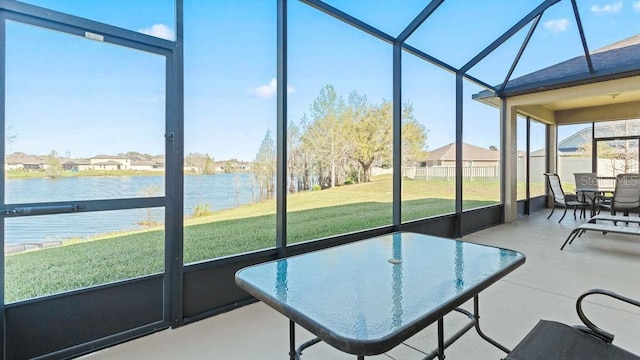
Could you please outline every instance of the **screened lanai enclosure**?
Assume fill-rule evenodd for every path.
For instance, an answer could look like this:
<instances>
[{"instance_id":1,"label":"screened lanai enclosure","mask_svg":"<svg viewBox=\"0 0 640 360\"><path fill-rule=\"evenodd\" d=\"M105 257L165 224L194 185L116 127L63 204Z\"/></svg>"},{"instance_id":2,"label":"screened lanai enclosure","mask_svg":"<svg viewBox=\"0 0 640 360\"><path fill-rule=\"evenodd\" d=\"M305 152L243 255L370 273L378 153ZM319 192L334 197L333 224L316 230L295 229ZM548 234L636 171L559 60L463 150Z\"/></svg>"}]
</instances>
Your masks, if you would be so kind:
<instances>
[{"instance_id":1,"label":"screened lanai enclosure","mask_svg":"<svg viewBox=\"0 0 640 360\"><path fill-rule=\"evenodd\" d=\"M56 359L73 357L167 328L179 327L256 301L234 284L234 272L245 266L401 230L454 238L522 217L548 206L543 172L558 172L567 183L575 171L594 171L603 176L638 171L640 131L640 2L567 0L485 1L435 0L390 1L294 0L217 1L151 0L120 1L0 0L0 62L3 135L2 217L2 358L7 359Z\"/></svg>"}]
</instances>

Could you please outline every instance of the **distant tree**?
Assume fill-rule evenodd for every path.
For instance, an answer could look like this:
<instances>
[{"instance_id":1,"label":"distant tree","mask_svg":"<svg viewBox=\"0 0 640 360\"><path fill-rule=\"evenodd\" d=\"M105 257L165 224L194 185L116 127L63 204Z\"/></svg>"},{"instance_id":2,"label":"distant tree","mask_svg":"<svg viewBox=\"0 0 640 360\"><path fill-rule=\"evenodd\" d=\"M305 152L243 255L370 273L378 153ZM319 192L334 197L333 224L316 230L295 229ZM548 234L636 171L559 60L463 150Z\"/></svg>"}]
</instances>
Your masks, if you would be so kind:
<instances>
[{"instance_id":1,"label":"distant tree","mask_svg":"<svg viewBox=\"0 0 640 360\"><path fill-rule=\"evenodd\" d=\"M347 104L347 109L345 113L345 122L352 125L352 137L354 144L353 159L357 161L362 169L362 181L366 182L370 181L371 167L375 160L384 161L390 158L392 146L392 104L388 101L384 101L379 105L369 105L365 96L361 96L355 91L350 94Z\"/></svg>"},{"instance_id":2,"label":"distant tree","mask_svg":"<svg viewBox=\"0 0 640 360\"><path fill-rule=\"evenodd\" d=\"M47 177L55 178L61 175L62 171L62 166L60 160L56 151L52 150L47 157L45 173Z\"/></svg>"},{"instance_id":3,"label":"distant tree","mask_svg":"<svg viewBox=\"0 0 640 360\"><path fill-rule=\"evenodd\" d=\"M385 99L379 104L369 103L365 95L361 95L354 91L350 93L346 103L331 85L326 85L311 105L309 117L305 114L301 120L299 128L301 141L299 148L295 144L296 129L290 130L288 142L289 146L289 188L293 188L294 177L298 176L298 189L309 190L314 183L326 188L328 183L333 188L342 178L346 181L370 181L372 166L390 166L393 159L393 103ZM401 119L402 123L402 166L411 166L424 157L428 132L423 125L415 119L413 107L409 101L402 105ZM300 150L299 154L293 150Z\"/></svg>"},{"instance_id":4,"label":"distant tree","mask_svg":"<svg viewBox=\"0 0 640 360\"><path fill-rule=\"evenodd\" d=\"M402 134L401 157L403 176L407 167L414 166L426 157L426 151L428 135L428 131L423 124L416 119L413 113L413 105L409 102L405 102L403 105L402 116Z\"/></svg>"},{"instance_id":5,"label":"distant tree","mask_svg":"<svg viewBox=\"0 0 640 360\"><path fill-rule=\"evenodd\" d=\"M240 174L239 172L235 172L233 176L233 185L235 192L236 206L240 206L239 199L239 195L241 191L241 181Z\"/></svg>"},{"instance_id":6,"label":"distant tree","mask_svg":"<svg viewBox=\"0 0 640 360\"><path fill-rule=\"evenodd\" d=\"M302 140L302 135L300 127L293 122L288 125L287 134L287 160L288 172L287 176L289 180L288 192L292 193L301 188L297 185L301 182L299 180L304 170Z\"/></svg>"},{"instance_id":7,"label":"distant tree","mask_svg":"<svg viewBox=\"0 0 640 360\"><path fill-rule=\"evenodd\" d=\"M161 194L161 187L157 184L147 186L140 191L140 195L147 197L151 197L156 196ZM138 222L138 224L147 227L151 227L156 226L160 224L159 222L153 220L152 212L152 208L146 208L146 220Z\"/></svg>"},{"instance_id":8,"label":"distant tree","mask_svg":"<svg viewBox=\"0 0 640 360\"><path fill-rule=\"evenodd\" d=\"M383 100L381 104L360 106L367 109L363 116L354 122L354 138L356 142L355 158L362 168L363 181L370 181L371 166L376 162L381 166L392 163L393 149L393 128L392 115L393 105L391 101ZM401 159L403 175L406 167L415 166L425 155L427 131L423 124L417 121L414 115L412 102L405 102L402 107L401 117L402 127Z\"/></svg>"},{"instance_id":9,"label":"distant tree","mask_svg":"<svg viewBox=\"0 0 640 360\"><path fill-rule=\"evenodd\" d=\"M494 151L498 151L498 148L494 145L490 145L489 148L489 150Z\"/></svg>"},{"instance_id":10,"label":"distant tree","mask_svg":"<svg viewBox=\"0 0 640 360\"><path fill-rule=\"evenodd\" d=\"M117 155L122 156L132 160L141 161L143 161L150 160L153 156L149 154L145 154L133 151L130 151L126 153L121 153Z\"/></svg>"},{"instance_id":11,"label":"distant tree","mask_svg":"<svg viewBox=\"0 0 640 360\"><path fill-rule=\"evenodd\" d=\"M215 164L214 159L207 154L195 153L189 153L186 157L185 155L184 164L189 168L196 169L197 172L207 174L213 174L215 171Z\"/></svg>"},{"instance_id":12,"label":"distant tree","mask_svg":"<svg viewBox=\"0 0 640 360\"><path fill-rule=\"evenodd\" d=\"M14 129L13 124L7 124L6 127L5 136L5 140L7 147L10 147L15 141L17 137L17 135L14 131Z\"/></svg>"},{"instance_id":13,"label":"distant tree","mask_svg":"<svg viewBox=\"0 0 640 360\"><path fill-rule=\"evenodd\" d=\"M271 135L271 131L268 129L256 155L253 166L253 171L261 194L266 194L267 196L271 196L275 187L276 163L276 154L275 143Z\"/></svg>"},{"instance_id":14,"label":"distant tree","mask_svg":"<svg viewBox=\"0 0 640 360\"><path fill-rule=\"evenodd\" d=\"M300 121L301 139L300 147L301 155L300 161L301 165L301 177L298 182L298 188L307 191L311 190L312 178L312 174L316 172L316 168L318 163L315 159L311 144L305 140L305 135L306 137L309 122L306 113Z\"/></svg>"},{"instance_id":15,"label":"distant tree","mask_svg":"<svg viewBox=\"0 0 640 360\"><path fill-rule=\"evenodd\" d=\"M204 168L203 170L205 174L215 174L216 170L216 164L213 158L208 156L208 153L207 156L205 160Z\"/></svg>"},{"instance_id":16,"label":"distant tree","mask_svg":"<svg viewBox=\"0 0 640 360\"><path fill-rule=\"evenodd\" d=\"M224 172L227 173L232 173L235 171L233 165L232 161L228 160L224 162Z\"/></svg>"},{"instance_id":17,"label":"distant tree","mask_svg":"<svg viewBox=\"0 0 640 360\"><path fill-rule=\"evenodd\" d=\"M311 119L307 125L303 140L307 149L317 162L320 171L326 167L329 171L329 180L331 188L336 186L337 167L345 162L353 148L353 143L349 136L349 132L350 124L346 124L342 116L344 105L344 100L338 96L332 85L326 85L320 92L319 96L314 100L310 108ZM322 182L322 176L318 177Z\"/></svg>"}]
</instances>

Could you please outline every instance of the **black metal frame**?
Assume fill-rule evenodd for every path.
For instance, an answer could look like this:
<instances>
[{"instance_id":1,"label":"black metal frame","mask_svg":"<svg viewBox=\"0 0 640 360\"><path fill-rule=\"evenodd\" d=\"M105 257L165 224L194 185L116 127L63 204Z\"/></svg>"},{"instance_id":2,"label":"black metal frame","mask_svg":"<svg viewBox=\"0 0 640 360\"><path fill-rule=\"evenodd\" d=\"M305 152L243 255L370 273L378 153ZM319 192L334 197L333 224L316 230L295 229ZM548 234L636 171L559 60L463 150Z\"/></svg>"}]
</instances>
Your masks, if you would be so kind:
<instances>
[{"instance_id":1,"label":"black metal frame","mask_svg":"<svg viewBox=\"0 0 640 360\"><path fill-rule=\"evenodd\" d=\"M640 301L626 297L611 291L599 289L593 289L585 292L576 301L577 314L585 326L579 325L570 326L565 324L547 320L541 320L514 349L505 359L521 360L532 359L553 358L558 354L562 354L562 358L569 359L584 359L588 358L607 359L640 359L637 355L631 353L613 344L614 335L599 328L588 319L582 309L582 303L585 298L592 295L603 295L640 308Z\"/></svg>"},{"instance_id":2,"label":"black metal frame","mask_svg":"<svg viewBox=\"0 0 640 360\"><path fill-rule=\"evenodd\" d=\"M637 141L640 149L640 135L633 135L631 136L604 137L598 137L592 136L592 160L593 172L598 172L597 164L598 165L598 142L616 141L620 141L618 140L625 141L630 140ZM595 136L595 123L592 123L592 130ZM636 160L640 165L640 151Z\"/></svg>"},{"instance_id":3,"label":"black metal frame","mask_svg":"<svg viewBox=\"0 0 640 360\"><path fill-rule=\"evenodd\" d=\"M437 320L437 348L428 353L403 342L400 344L409 347L425 355L421 360L431 360L437 358L440 360L445 360L445 350L456 341L471 329L474 328L480 337L505 353L512 351L485 334L480 327L479 304L479 295L473 296L473 313L461 308L457 308L451 311L457 312L466 316L469 320L458 330L448 338L444 339L444 317ZM322 340L317 337L307 341L296 348L295 341L295 322L289 319L289 356L290 360L301 360L302 352L309 347L321 342ZM365 355L357 355L357 360L364 360Z\"/></svg>"},{"instance_id":4,"label":"black metal frame","mask_svg":"<svg viewBox=\"0 0 640 360\"><path fill-rule=\"evenodd\" d=\"M104 43L118 45L162 56L165 60L165 151L167 162L165 177L165 196L158 197L13 204L3 204L0 225L4 225L4 218L71 212L87 212L158 207L165 207L165 272L159 276L154 275L52 295L11 304L4 304L4 285L1 292L3 301L2 322L2 346L0 358L21 358L26 357L63 358L75 356L165 328L182 322L182 194L183 103L182 86L182 46L182 20L176 20L177 38L175 42L23 3L1 0L0 7L1 34L1 58L5 59L5 23L11 21L83 37L88 32L101 35ZM74 310L75 321L84 321L86 326L75 326L74 330L57 317L68 318L68 314L49 311L51 307ZM41 338L34 347L34 341L17 341L17 330ZM3 105L5 100L4 61L0 61L2 77L0 95ZM135 300L141 292L145 293L144 301L119 302L113 300L124 296ZM176 0L176 18L182 17L182 0ZM98 310L107 308L123 315L117 318ZM0 195L4 198L4 176L0 176ZM33 322L33 313L39 313L40 326ZM2 280L4 284L4 253L1 258ZM128 312L139 304L138 314ZM109 326L94 326L96 321ZM5 119L2 111L0 120L4 125ZM44 335L43 331L51 331L51 335ZM4 245L4 231L0 237ZM55 334L66 334L63 339ZM4 146L0 152L4 159ZM67 339L78 339L71 342Z\"/></svg>"},{"instance_id":5,"label":"black metal frame","mask_svg":"<svg viewBox=\"0 0 640 360\"><path fill-rule=\"evenodd\" d=\"M518 201L518 215L529 215L533 212L541 210L547 207L545 202L547 195L545 190L545 195L536 196L532 198L531 195L531 188L530 184L531 178L531 163L530 159L531 151L531 128L533 120L528 116L526 116L524 125L526 133L525 137L526 141L525 149L526 153L525 184L525 198ZM545 153L545 172L549 173L549 158L547 155L549 149L547 145L547 150ZM549 138L548 134L549 130L549 125L544 124L540 123L545 126L545 143L549 144ZM548 189L547 185L544 189Z\"/></svg>"},{"instance_id":6,"label":"black metal frame","mask_svg":"<svg viewBox=\"0 0 640 360\"><path fill-rule=\"evenodd\" d=\"M462 180L463 82L467 80L501 95L513 71L544 11L561 0L546 0L459 69L454 67L404 42L435 12L445 0L431 0L398 36L394 37L320 0L304 0L300 1L391 45L393 53L393 168L401 169L401 91L402 51L406 52L455 75L456 89L456 146L457 152L455 213L432 218L402 223L401 215L401 171L395 171L393 177L393 221L390 226L353 233L301 244L287 245L286 155L287 119L287 0L277 0L277 150L276 247L251 253L189 265L183 264L183 193L184 105L183 0L175 0L176 14L176 41L170 41L90 20L11 0L0 0L0 42L5 43L5 21L9 19L82 36L84 30L104 34L105 42L126 46L163 55L166 59L166 153L167 165L165 197L72 202L78 212L165 206L165 273L162 279L163 289L163 320L159 323L77 346L57 353L38 355L53 358L76 355L119 342L169 326L177 327L252 301L246 294L240 293L231 280L225 283L225 292L231 295L213 300L194 301L194 296L213 296L210 288L203 289L193 285L221 273L225 274L239 266L364 238L375 234L410 228L426 233L438 233L456 237L503 222L504 205L464 211L462 206L463 194ZM521 29L534 21L504 82L497 88L467 73L474 66ZM27 301L3 306L0 330L3 340L2 359L6 354L6 326L7 313L18 312L23 307L32 305L35 301ZM102 286L38 299L35 303L71 299L78 294L90 295L102 291ZM67 211L66 202L46 203L11 204L11 208L2 209L47 207L46 211ZM575 0L572 1L588 64L590 60ZM4 105L5 85L3 75L0 84L0 100ZM4 197L4 177L0 175L0 197ZM4 226L4 218L21 214L0 215L0 226ZM0 74L5 75L4 62L0 60ZM128 285L145 279L133 279L122 283ZM5 127L0 125L0 137L4 137ZM4 271L0 271L0 283L4 284ZM0 57L4 58L4 46L0 46ZM0 265L4 266L4 254L1 254ZM125 289L124 294L134 296L133 292ZM0 297L4 300L4 287L1 288ZM504 183L500 194L504 202ZM0 242L4 243L4 234L0 232ZM4 114L0 112L0 122L4 122ZM0 155L5 155L3 146Z\"/></svg>"},{"instance_id":7,"label":"black metal frame","mask_svg":"<svg viewBox=\"0 0 640 360\"><path fill-rule=\"evenodd\" d=\"M287 236L287 180L287 82L287 0L277 0L278 9L277 16L277 85L277 169L276 184L277 188L276 209L276 246L279 256L286 256L287 252L286 242Z\"/></svg>"},{"instance_id":8,"label":"black metal frame","mask_svg":"<svg viewBox=\"0 0 640 360\"><path fill-rule=\"evenodd\" d=\"M576 307L577 313L580 319L590 331L593 334L602 340L608 343L613 343L614 335L600 328L588 319L582 308L582 303L585 298L592 295L604 295L635 306L640 308L640 301L618 294L612 291L600 289L592 289L582 294L576 301Z\"/></svg>"}]
</instances>

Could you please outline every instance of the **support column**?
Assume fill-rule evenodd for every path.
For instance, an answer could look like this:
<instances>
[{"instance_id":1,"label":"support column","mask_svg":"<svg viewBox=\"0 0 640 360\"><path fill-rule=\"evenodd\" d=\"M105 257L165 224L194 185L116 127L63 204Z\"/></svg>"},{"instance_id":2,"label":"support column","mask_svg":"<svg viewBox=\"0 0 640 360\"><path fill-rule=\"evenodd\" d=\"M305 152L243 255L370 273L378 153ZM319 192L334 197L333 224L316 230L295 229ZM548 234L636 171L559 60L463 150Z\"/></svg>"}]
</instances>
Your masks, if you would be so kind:
<instances>
[{"instance_id":1,"label":"support column","mask_svg":"<svg viewBox=\"0 0 640 360\"><path fill-rule=\"evenodd\" d=\"M558 166L557 155L558 151L557 144L557 124L546 125L546 150L547 148L546 159L547 162L546 167L546 172L559 173L561 169L560 170ZM554 206L554 202L551 196L548 196L547 202L547 206L550 207ZM547 194L550 195L550 193L547 188Z\"/></svg>"},{"instance_id":2,"label":"support column","mask_svg":"<svg viewBox=\"0 0 640 360\"><path fill-rule=\"evenodd\" d=\"M517 221L517 113L514 108L507 105L507 100L503 100L501 110L501 118L503 133L502 152L503 182L502 180L504 211L504 219L505 223L509 223Z\"/></svg>"}]
</instances>

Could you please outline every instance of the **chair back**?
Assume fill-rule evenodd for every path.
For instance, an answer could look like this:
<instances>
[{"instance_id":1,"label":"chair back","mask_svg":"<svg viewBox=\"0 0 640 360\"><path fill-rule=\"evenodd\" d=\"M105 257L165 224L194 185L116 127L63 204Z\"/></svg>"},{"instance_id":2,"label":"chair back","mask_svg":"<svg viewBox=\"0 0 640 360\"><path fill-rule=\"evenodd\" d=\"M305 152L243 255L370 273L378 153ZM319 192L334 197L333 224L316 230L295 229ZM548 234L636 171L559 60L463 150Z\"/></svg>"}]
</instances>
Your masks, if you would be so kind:
<instances>
[{"instance_id":1,"label":"chair back","mask_svg":"<svg viewBox=\"0 0 640 360\"><path fill-rule=\"evenodd\" d=\"M561 185L560 179L558 175L554 173L544 173L548 180L548 184L554 198L554 202L561 204L565 204L565 195Z\"/></svg>"},{"instance_id":2,"label":"chair back","mask_svg":"<svg viewBox=\"0 0 640 360\"><path fill-rule=\"evenodd\" d=\"M615 191L614 193L612 206L613 210L626 210L640 208L640 174L634 173L629 174L619 174L616 178Z\"/></svg>"}]
</instances>

